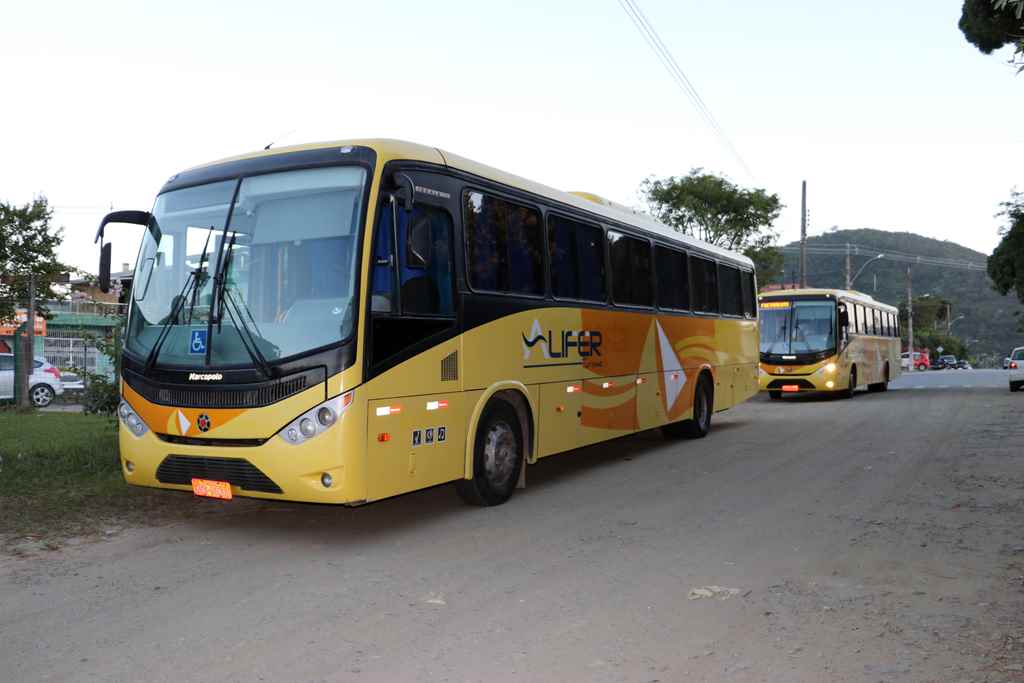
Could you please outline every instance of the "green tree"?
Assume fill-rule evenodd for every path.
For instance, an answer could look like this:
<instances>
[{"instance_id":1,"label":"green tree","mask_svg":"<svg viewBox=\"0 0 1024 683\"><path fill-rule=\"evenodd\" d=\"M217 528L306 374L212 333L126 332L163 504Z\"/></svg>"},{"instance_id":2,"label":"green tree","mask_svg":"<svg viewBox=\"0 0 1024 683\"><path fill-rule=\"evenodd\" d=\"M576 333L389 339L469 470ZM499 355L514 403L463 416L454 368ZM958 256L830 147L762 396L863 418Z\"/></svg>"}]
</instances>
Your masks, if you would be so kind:
<instances>
[{"instance_id":1,"label":"green tree","mask_svg":"<svg viewBox=\"0 0 1024 683\"><path fill-rule=\"evenodd\" d=\"M777 194L768 194L764 189L749 189L740 187L726 179L696 168L684 176L661 179L649 178L639 188L652 214L664 223L683 233L725 248L743 252L755 261L762 281L767 282L782 273L782 254L773 246L778 236L772 225L779 215L783 206Z\"/></svg>"},{"instance_id":2,"label":"green tree","mask_svg":"<svg viewBox=\"0 0 1024 683\"><path fill-rule=\"evenodd\" d=\"M959 27L967 40L985 54L989 54L1005 45L1012 44L1016 46L1014 62L1020 63L1020 70L1024 70L1024 0L964 0Z\"/></svg>"},{"instance_id":3,"label":"green tree","mask_svg":"<svg viewBox=\"0 0 1024 683\"><path fill-rule=\"evenodd\" d=\"M1009 201L1002 203L1003 210L997 215L1007 218L1007 224L1000 229L1001 241L987 261L987 270L995 290L1004 295L1008 294L1011 290L1015 292L1019 300L1024 304L1024 193L1014 191Z\"/></svg>"},{"instance_id":4,"label":"green tree","mask_svg":"<svg viewBox=\"0 0 1024 683\"><path fill-rule=\"evenodd\" d=\"M35 273L37 309L42 315L47 312L42 300L55 298L59 295L54 289L62 274L74 270L57 259L56 251L62 240L63 228L51 228L53 213L45 197L39 197L22 206L0 202L0 320L10 321L14 316L16 307L28 302L29 275Z\"/></svg>"}]
</instances>

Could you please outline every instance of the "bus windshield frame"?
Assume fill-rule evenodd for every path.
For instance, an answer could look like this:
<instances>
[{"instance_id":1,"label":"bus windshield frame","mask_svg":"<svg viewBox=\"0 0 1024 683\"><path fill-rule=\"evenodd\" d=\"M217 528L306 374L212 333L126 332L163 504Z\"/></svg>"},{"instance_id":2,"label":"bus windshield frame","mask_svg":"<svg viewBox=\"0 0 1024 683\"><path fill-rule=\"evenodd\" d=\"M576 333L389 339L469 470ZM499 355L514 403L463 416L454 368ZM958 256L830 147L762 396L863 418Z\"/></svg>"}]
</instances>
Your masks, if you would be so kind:
<instances>
[{"instance_id":1,"label":"bus windshield frame","mask_svg":"<svg viewBox=\"0 0 1024 683\"><path fill-rule=\"evenodd\" d=\"M840 341L838 301L830 297L763 298L759 303L760 353L763 362L776 363L809 363L825 359L837 353Z\"/></svg>"},{"instance_id":2,"label":"bus windshield frame","mask_svg":"<svg viewBox=\"0 0 1024 683\"><path fill-rule=\"evenodd\" d=\"M361 164L337 164L312 168L287 168L237 176L162 192L156 200L151 224L144 235L137 259L124 350L138 361L150 360L154 366L236 368L257 366L259 357L271 364L304 356L354 340L357 325L362 242L373 170Z\"/></svg>"}]
</instances>

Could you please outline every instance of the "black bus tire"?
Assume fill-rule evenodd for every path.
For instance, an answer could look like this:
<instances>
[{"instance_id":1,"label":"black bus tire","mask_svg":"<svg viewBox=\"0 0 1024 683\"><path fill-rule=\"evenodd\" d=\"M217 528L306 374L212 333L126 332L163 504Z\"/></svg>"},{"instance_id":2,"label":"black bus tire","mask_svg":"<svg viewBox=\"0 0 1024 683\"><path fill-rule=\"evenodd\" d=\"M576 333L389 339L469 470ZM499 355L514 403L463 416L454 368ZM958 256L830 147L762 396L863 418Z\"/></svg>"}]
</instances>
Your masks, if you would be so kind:
<instances>
[{"instance_id":1,"label":"black bus tire","mask_svg":"<svg viewBox=\"0 0 1024 683\"><path fill-rule=\"evenodd\" d=\"M524 450L520 425L515 411L506 401L494 400L485 409L478 424L474 446L473 478L456 481L456 492L466 503L479 506L491 506L503 504L512 496L519 478L524 459Z\"/></svg>"}]
</instances>

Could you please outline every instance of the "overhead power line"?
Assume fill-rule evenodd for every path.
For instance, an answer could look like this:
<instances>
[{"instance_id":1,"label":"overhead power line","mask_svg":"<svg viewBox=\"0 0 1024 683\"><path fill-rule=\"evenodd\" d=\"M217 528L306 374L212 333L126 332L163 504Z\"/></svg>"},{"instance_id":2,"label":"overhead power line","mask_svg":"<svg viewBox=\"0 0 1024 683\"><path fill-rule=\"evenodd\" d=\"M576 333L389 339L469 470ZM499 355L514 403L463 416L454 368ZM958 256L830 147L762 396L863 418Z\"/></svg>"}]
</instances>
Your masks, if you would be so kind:
<instances>
[{"instance_id":1,"label":"overhead power line","mask_svg":"<svg viewBox=\"0 0 1024 683\"><path fill-rule=\"evenodd\" d=\"M692 83L662 40L652 24L647 18L635 0L618 0L620 5L627 14L648 45L687 97L699 115L716 136L719 141L736 160L749 177L754 178L753 173Z\"/></svg>"},{"instance_id":2,"label":"overhead power line","mask_svg":"<svg viewBox=\"0 0 1024 683\"><path fill-rule=\"evenodd\" d=\"M987 271L987 265L963 259L925 256L887 250L882 248L850 244L850 255L864 255L875 256L879 254L884 254L884 259L891 261L983 272ZM808 254L839 256L846 256L846 245L808 245L806 249ZM782 247L778 250L784 254L800 254L800 247Z\"/></svg>"}]
</instances>

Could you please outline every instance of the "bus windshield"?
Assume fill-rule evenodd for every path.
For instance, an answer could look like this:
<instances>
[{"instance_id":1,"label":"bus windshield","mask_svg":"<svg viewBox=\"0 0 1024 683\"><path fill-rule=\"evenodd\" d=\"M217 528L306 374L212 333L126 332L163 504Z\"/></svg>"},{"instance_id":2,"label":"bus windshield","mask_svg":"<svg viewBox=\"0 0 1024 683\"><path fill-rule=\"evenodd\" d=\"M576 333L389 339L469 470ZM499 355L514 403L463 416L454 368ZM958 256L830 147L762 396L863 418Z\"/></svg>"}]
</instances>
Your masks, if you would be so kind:
<instances>
[{"instance_id":1,"label":"bus windshield","mask_svg":"<svg viewBox=\"0 0 1024 683\"><path fill-rule=\"evenodd\" d=\"M793 355L817 353L831 350L836 347L836 303L830 300L765 301L761 303L760 318L760 350L762 354L779 355Z\"/></svg>"},{"instance_id":2,"label":"bus windshield","mask_svg":"<svg viewBox=\"0 0 1024 683\"><path fill-rule=\"evenodd\" d=\"M144 358L151 354L162 332L166 337L157 358L160 363L192 366L204 363L208 354L212 365L252 364L251 343L267 361L290 357L346 339L353 332L358 248L366 175L364 168L351 166L288 171L219 182L166 192L158 197L138 256L125 349Z\"/></svg>"}]
</instances>

